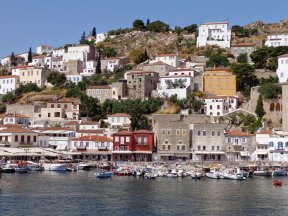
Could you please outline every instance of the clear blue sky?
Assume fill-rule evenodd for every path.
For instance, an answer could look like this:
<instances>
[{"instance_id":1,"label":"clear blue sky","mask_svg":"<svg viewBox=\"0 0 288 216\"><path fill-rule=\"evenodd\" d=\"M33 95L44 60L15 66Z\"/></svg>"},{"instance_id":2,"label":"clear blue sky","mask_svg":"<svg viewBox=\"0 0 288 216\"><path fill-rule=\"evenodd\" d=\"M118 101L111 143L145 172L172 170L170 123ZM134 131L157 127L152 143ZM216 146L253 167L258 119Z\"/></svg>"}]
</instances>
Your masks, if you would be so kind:
<instances>
[{"instance_id":1,"label":"clear blue sky","mask_svg":"<svg viewBox=\"0 0 288 216\"><path fill-rule=\"evenodd\" d=\"M199 24L202 22L228 20L231 26L236 24L243 25L260 19L266 23L271 22L277 22L288 17L288 0L236 0L178 0L174 1L170 0L106 0L102 1L90 0L50 0L46 1L40 0L4 0L0 2L0 57L10 55L13 50L16 54L28 51L30 45L35 52L36 46L43 44L59 47L67 43L73 43L78 42L82 32L86 29L86 33L90 32L94 26L97 28L97 33L105 32L112 29L116 29L120 27L130 27L133 21L138 18L143 19L145 23L147 18L153 21L158 19L169 24L172 28L176 25L183 26L194 23ZM274 6L270 5L272 1Z\"/></svg>"}]
</instances>

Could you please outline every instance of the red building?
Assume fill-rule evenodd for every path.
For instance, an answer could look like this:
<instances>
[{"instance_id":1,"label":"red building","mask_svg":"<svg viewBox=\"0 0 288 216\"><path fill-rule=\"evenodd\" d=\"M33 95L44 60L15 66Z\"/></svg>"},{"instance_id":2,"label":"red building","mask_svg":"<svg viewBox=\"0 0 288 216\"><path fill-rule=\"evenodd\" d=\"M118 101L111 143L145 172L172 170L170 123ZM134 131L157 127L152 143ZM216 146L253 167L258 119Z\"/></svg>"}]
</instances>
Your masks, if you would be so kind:
<instances>
[{"instance_id":1,"label":"red building","mask_svg":"<svg viewBox=\"0 0 288 216\"><path fill-rule=\"evenodd\" d=\"M120 131L116 133L113 134L113 146L112 157L114 161L120 160L123 161L152 161L152 152L154 144L154 133L150 131L142 130L138 130L140 131L129 132L131 131Z\"/></svg>"}]
</instances>

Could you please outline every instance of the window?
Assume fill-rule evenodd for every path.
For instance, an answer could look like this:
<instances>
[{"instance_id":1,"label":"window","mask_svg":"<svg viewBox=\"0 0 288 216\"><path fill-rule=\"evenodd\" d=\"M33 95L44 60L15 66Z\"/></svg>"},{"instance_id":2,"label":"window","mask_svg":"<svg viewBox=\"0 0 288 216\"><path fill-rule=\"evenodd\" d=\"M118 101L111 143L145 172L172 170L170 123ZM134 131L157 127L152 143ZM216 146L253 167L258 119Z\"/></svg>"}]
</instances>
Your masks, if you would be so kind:
<instances>
[{"instance_id":1,"label":"window","mask_svg":"<svg viewBox=\"0 0 288 216\"><path fill-rule=\"evenodd\" d=\"M123 145L124 145L124 137L120 137L120 144Z\"/></svg>"},{"instance_id":2,"label":"window","mask_svg":"<svg viewBox=\"0 0 288 216\"><path fill-rule=\"evenodd\" d=\"M278 142L278 149L283 149L283 142Z\"/></svg>"},{"instance_id":3,"label":"window","mask_svg":"<svg viewBox=\"0 0 288 216\"><path fill-rule=\"evenodd\" d=\"M211 135L214 136L215 136L215 131L211 131Z\"/></svg>"},{"instance_id":4,"label":"window","mask_svg":"<svg viewBox=\"0 0 288 216\"><path fill-rule=\"evenodd\" d=\"M214 148L214 146L211 147L212 151L216 150Z\"/></svg>"},{"instance_id":5,"label":"window","mask_svg":"<svg viewBox=\"0 0 288 216\"><path fill-rule=\"evenodd\" d=\"M274 143L273 142L269 142L269 147L274 147Z\"/></svg>"},{"instance_id":6,"label":"window","mask_svg":"<svg viewBox=\"0 0 288 216\"><path fill-rule=\"evenodd\" d=\"M165 135L165 129L162 129L162 135Z\"/></svg>"},{"instance_id":7,"label":"window","mask_svg":"<svg viewBox=\"0 0 288 216\"><path fill-rule=\"evenodd\" d=\"M231 143L231 139L232 138L228 137L228 143Z\"/></svg>"},{"instance_id":8,"label":"window","mask_svg":"<svg viewBox=\"0 0 288 216\"><path fill-rule=\"evenodd\" d=\"M220 149L220 146L217 146L217 151L221 150Z\"/></svg>"},{"instance_id":9,"label":"window","mask_svg":"<svg viewBox=\"0 0 288 216\"><path fill-rule=\"evenodd\" d=\"M30 136L27 136L27 142L30 143Z\"/></svg>"},{"instance_id":10,"label":"window","mask_svg":"<svg viewBox=\"0 0 288 216\"><path fill-rule=\"evenodd\" d=\"M120 149L122 151L124 151L124 146L121 146Z\"/></svg>"},{"instance_id":11,"label":"window","mask_svg":"<svg viewBox=\"0 0 288 216\"><path fill-rule=\"evenodd\" d=\"M51 108L54 108L54 104L51 104Z\"/></svg>"},{"instance_id":12,"label":"window","mask_svg":"<svg viewBox=\"0 0 288 216\"><path fill-rule=\"evenodd\" d=\"M141 145L142 140L141 137L137 137L137 144L140 145Z\"/></svg>"},{"instance_id":13,"label":"window","mask_svg":"<svg viewBox=\"0 0 288 216\"><path fill-rule=\"evenodd\" d=\"M203 136L206 136L206 132L207 131L203 130Z\"/></svg>"},{"instance_id":14,"label":"window","mask_svg":"<svg viewBox=\"0 0 288 216\"><path fill-rule=\"evenodd\" d=\"M24 137L25 136L21 135L21 142L24 142Z\"/></svg>"},{"instance_id":15,"label":"window","mask_svg":"<svg viewBox=\"0 0 288 216\"><path fill-rule=\"evenodd\" d=\"M125 150L128 151L129 151L129 146L125 146Z\"/></svg>"},{"instance_id":16,"label":"window","mask_svg":"<svg viewBox=\"0 0 288 216\"><path fill-rule=\"evenodd\" d=\"M210 105L210 109L214 108L212 107L214 106Z\"/></svg>"},{"instance_id":17,"label":"window","mask_svg":"<svg viewBox=\"0 0 288 216\"><path fill-rule=\"evenodd\" d=\"M77 142L74 142L74 147L78 146L77 145Z\"/></svg>"},{"instance_id":18,"label":"window","mask_svg":"<svg viewBox=\"0 0 288 216\"><path fill-rule=\"evenodd\" d=\"M61 108L61 104L57 104L57 108Z\"/></svg>"},{"instance_id":19,"label":"window","mask_svg":"<svg viewBox=\"0 0 288 216\"><path fill-rule=\"evenodd\" d=\"M246 138L242 138L242 143L246 143Z\"/></svg>"},{"instance_id":20,"label":"window","mask_svg":"<svg viewBox=\"0 0 288 216\"><path fill-rule=\"evenodd\" d=\"M198 145L198 150L201 150L201 146Z\"/></svg>"},{"instance_id":21,"label":"window","mask_svg":"<svg viewBox=\"0 0 288 216\"><path fill-rule=\"evenodd\" d=\"M176 131L176 135L179 136L180 134L180 130L178 128Z\"/></svg>"},{"instance_id":22,"label":"window","mask_svg":"<svg viewBox=\"0 0 288 216\"><path fill-rule=\"evenodd\" d=\"M128 135L126 138L126 142L130 142L130 137Z\"/></svg>"},{"instance_id":23,"label":"window","mask_svg":"<svg viewBox=\"0 0 288 216\"><path fill-rule=\"evenodd\" d=\"M89 147L89 142L86 142L86 147Z\"/></svg>"},{"instance_id":24,"label":"window","mask_svg":"<svg viewBox=\"0 0 288 216\"><path fill-rule=\"evenodd\" d=\"M217 133L217 134L219 137L221 133L220 132L219 130Z\"/></svg>"},{"instance_id":25,"label":"window","mask_svg":"<svg viewBox=\"0 0 288 216\"><path fill-rule=\"evenodd\" d=\"M185 136L186 134L186 130L184 128L182 131L182 135Z\"/></svg>"},{"instance_id":26,"label":"window","mask_svg":"<svg viewBox=\"0 0 288 216\"><path fill-rule=\"evenodd\" d=\"M167 131L167 135L171 135L171 130L169 128Z\"/></svg>"},{"instance_id":27,"label":"window","mask_svg":"<svg viewBox=\"0 0 288 216\"><path fill-rule=\"evenodd\" d=\"M52 114L48 113L48 117L51 117L51 115Z\"/></svg>"},{"instance_id":28,"label":"window","mask_svg":"<svg viewBox=\"0 0 288 216\"><path fill-rule=\"evenodd\" d=\"M199 131L197 133L199 137L201 135L201 131Z\"/></svg>"},{"instance_id":29,"label":"window","mask_svg":"<svg viewBox=\"0 0 288 216\"><path fill-rule=\"evenodd\" d=\"M288 147L288 142L285 142L285 147Z\"/></svg>"},{"instance_id":30,"label":"window","mask_svg":"<svg viewBox=\"0 0 288 216\"><path fill-rule=\"evenodd\" d=\"M67 109L68 107L68 105L66 103L64 106L64 109Z\"/></svg>"},{"instance_id":31,"label":"window","mask_svg":"<svg viewBox=\"0 0 288 216\"><path fill-rule=\"evenodd\" d=\"M166 148L166 146L164 145L162 145L162 150L165 150Z\"/></svg>"},{"instance_id":32,"label":"window","mask_svg":"<svg viewBox=\"0 0 288 216\"><path fill-rule=\"evenodd\" d=\"M217 105L217 109L220 109L220 105Z\"/></svg>"},{"instance_id":33,"label":"window","mask_svg":"<svg viewBox=\"0 0 288 216\"><path fill-rule=\"evenodd\" d=\"M143 144L146 145L147 145L147 137L144 137L143 140Z\"/></svg>"},{"instance_id":34,"label":"window","mask_svg":"<svg viewBox=\"0 0 288 216\"><path fill-rule=\"evenodd\" d=\"M119 146L116 146L115 149L117 151L119 151Z\"/></svg>"},{"instance_id":35,"label":"window","mask_svg":"<svg viewBox=\"0 0 288 216\"><path fill-rule=\"evenodd\" d=\"M18 142L18 135L15 135L14 140L15 138L15 142Z\"/></svg>"},{"instance_id":36,"label":"window","mask_svg":"<svg viewBox=\"0 0 288 216\"><path fill-rule=\"evenodd\" d=\"M202 149L205 150L206 150L206 146L203 146Z\"/></svg>"}]
</instances>

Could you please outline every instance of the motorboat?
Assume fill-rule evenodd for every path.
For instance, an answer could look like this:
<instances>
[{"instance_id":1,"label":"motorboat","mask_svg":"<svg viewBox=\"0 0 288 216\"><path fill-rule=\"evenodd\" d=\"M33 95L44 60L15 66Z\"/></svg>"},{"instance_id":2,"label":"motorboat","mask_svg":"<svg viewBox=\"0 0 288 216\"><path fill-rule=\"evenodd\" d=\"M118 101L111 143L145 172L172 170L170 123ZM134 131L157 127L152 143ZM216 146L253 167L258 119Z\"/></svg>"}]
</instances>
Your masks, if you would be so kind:
<instances>
[{"instance_id":1,"label":"motorboat","mask_svg":"<svg viewBox=\"0 0 288 216\"><path fill-rule=\"evenodd\" d=\"M66 170L69 171L77 171L78 170L76 166L70 164L68 165L67 166Z\"/></svg>"},{"instance_id":2,"label":"motorboat","mask_svg":"<svg viewBox=\"0 0 288 216\"><path fill-rule=\"evenodd\" d=\"M198 172L192 172L191 174L191 178L194 179L198 180L202 178L202 173Z\"/></svg>"},{"instance_id":3,"label":"motorboat","mask_svg":"<svg viewBox=\"0 0 288 216\"><path fill-rule=\"evenodd\" d=\"M15 172L22 173L28 173L29 172L29 168L27 166L25 167L17 167L15 168Z\"/></svg>"},{"instance_id":4,"label":"motorboat","mask_svg":"<svg viewBox=\"0 0 288 216\"><path fill-rule=\"evenodd\" d=\"M118 169L114 172L115 175L122 176L130 176L134 173L129 169L125 168L125 169L120 168Z\"/></svg>"},{"instance_id":5,"label":"motorboat","mask_svg":"<svg viewBox=\"0 0 288 216\"><path fill-rule=\"evenodd\" d=\"M149 179L156 179L157 175L158 174L150 173L145 173L144 176L144 178Z\"/></svg>"},{"instance_id":6,"label":"motorboat","mask_svg":"<svg viewBox=\"0 0 288 216\"><path fill-rule=\"evenodd\" d=\"M272 171L268 170L256 170L258 171L254 171L253 174L256 176L272 176Z\"/></svg>"},{"instance_id":7,"label":"motorboat","mask_svg":"<svg viewBox=\"0 0 288 216\"><path fill-rule=\"evenodd\" d=\"M113 173L111 172L98 172L100 173L95 173L96 177L99 178L111 178Z\"/></svg>"},{"instance_id":8,"label":"motorboat","mask_svg":"<svg viewBox=\"0 0 288 216\"><path fill-rule=\"evenodd\" d=\"M271 172L273 173L270 175L275 176L283 176L287 175L287 170L281 169L277 169Z\"/></svg>"},{"instance_id":9,"label":"motorboat","mask_svg":"<svg viewBox=\"0 0 288 216\"><path fill-rule=\"evenodd\" d=\"M17 171L15 169L18 167L17 164L16 164L9 163L5 164L1 166L2 170L2 173L14 173Z\"/></svg>"},{"instance_id":10,"label":"motorboat","mask_svg":"<svg viewBox=\"0 0 288 216\"><path fill-rule=\"evenodd\" d=\"M165 178L166 177L173 178L177 178L178 176L178 172L177 174L176 170L170 170L164 173Z\"/></svg>"},{"instance_id":11,"label":"motorboat","mask_svg":"<svg viewBox=\"0 0 288 216\"><path fill-rule=\"evenodd\" d=\"M223 176L224 179L235 180L246 180L246 177L243 176L243 173L232 173L226 172L228 173L224 173Z\"/></svg>"},{"instance_id":12,"label":"motorboat","mask_svg":"<svg viewBox=\"0 0 288 216\"><path fill-rule=\"evenodd\" d=\"M220 172L208 172L204 175L208 178L215 179L221 179L222 174L221 176Z\"/></svg>"},{"instance_id":13,"label":"motorboat","mask_svg":"<svg viewBox=\"0 0 288 216\"><path fill-rule=\"evenodd\" d=\"M85 162L80 162L78 165L78 169L81 170L90 170L91 167L92 166L87 163Z\"/></svg>"},{"instance_id":14,"label":"motorboat","mask_svg":"<svg viewBox=\"0 0 288 216\"><path fill-rule=\"evenodd\" d=\"M55 163L51 163L49 164L43 164L44 170L47 171L66 171L67 169L67 164L63 163L57 163L53 164Z\"/></svg>"}]
</instances>

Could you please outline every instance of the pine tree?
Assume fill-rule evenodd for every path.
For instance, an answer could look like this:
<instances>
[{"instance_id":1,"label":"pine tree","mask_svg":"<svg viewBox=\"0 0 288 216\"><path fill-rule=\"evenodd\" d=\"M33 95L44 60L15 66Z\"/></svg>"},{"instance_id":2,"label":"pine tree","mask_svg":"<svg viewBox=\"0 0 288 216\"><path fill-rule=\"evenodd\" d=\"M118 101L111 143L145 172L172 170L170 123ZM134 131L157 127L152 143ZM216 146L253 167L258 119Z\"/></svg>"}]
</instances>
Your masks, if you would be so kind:
<instances>
[{"instance_id":1,"label":"pine tree","mask_svg":"<svg viewBox=\"0 0 288 216\"><path fill-rule=\"evenodd\" d=\"M28 54L28 63L31 63L32 61L32 50L30 46Z\"/></svg>"},{"instance_id":2,"label":"pine tree","mask_svg":"<svg viewBox=\"0 0 288 216\"><path fill-rule=\"evenodd\" d=\"M146 22L146 28L147 30L149 23L150 25L150 19L148 18Z\"/></svg>"},{"instance_id":3,"label":"pine tree","mask_svg":"<svg viewBox=\"0 0 288 216\"><path fill-rule=\"evenodd\" d=\"M96 74L101 74L101 53L100 51L97 59L96 71Z\"/></svg>"},{"instance_id":4,"label":"pine tree","mask_svg":"<svg viewBox=\"0 0 288 216\"><path fill-rule=\"evenodd\" d=\"M143 61L147 61L149 58L148 53L147 55L147 50L145 48L143 59Z\"/></svg>"},{"instance_id":5,"label":"pine tree","mask_svg":"<svg viewBox=\"0 0 288 216\"><path fill-rule=\"evenodd\" d=\"M96 29L97 28L93 27L92 34L90 34L96 38Z\"/></svg>"},{"instance_id":6,"label":"pine tree","mask_svg":"<svg viewBox=\"0 0 288 216\"><path fill-rule=\"evenodd\" d=\"M266 113L264 109L263 102L263 100L261 94L260 94L257 100L257 104L256 107L255 112L258 118L262 119L263 117Z\"/></svg>"},{"instance_id":7,"label":"pine tree","mask_svg":"<svg viewBox=\"0 0 288 216\"><path fill-rule=\"evenodd\" d=\"M81 36L80 41L80 45L81 43L81 42L85 40L86 36L86 35L85 31L84 31Z\"/></svg>"},{"instance_id":8,"label":"pine tree","mask_svg":"<svg viewBox=\"0 0 288 216\"><path fill-rule=\"evenodd\" d=\"M10 65L15 67L16 65L17 67L16 59L13 51L10 57Z\"/></svg>"}]
</instances>

